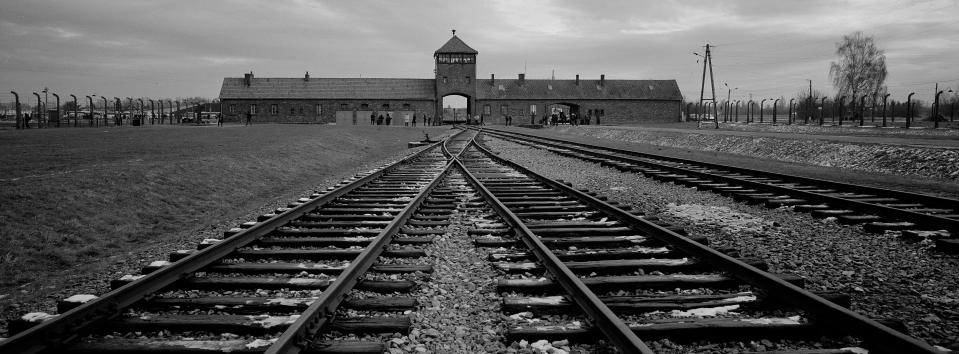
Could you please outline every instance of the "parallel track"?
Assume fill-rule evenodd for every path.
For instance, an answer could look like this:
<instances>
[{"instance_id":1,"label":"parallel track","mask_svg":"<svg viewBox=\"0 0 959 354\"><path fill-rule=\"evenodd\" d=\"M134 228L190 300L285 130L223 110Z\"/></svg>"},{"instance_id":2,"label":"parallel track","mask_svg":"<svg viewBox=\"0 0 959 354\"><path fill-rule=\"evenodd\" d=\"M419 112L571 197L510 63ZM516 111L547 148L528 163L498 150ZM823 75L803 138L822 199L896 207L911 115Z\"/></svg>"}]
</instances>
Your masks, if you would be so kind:
<instances>
[{"instance_id":1,"label":"parallel track","mask_svg":"<svg viewBox=\"0 0 959 354\"><path fill-rule=\"evenodd\" d=\"M529 311L535 314L580 311L589 317L592 326L580 327L564 325L514 327L507 335L508 340L567 339L583 341L596 340L596 334L602 333L624 353L653 353L642 340L664 338L679 342L702 341L718 342L785 338L853 335L863 339L862 345L877 352L896 353L934 353L933 349L924 343L873 320L868 319L837 304L849 301L844 295L822 294L835 302L801 289L801 279L776 276L765 271L762 261L735 258L704 245L706 239L691 239L588 194L537 174L493 154L481 146L472 145L456 161L469 181L499 215L501 221L488 220L470 232L482 236L475 241L478 246L508 248L490 257L503 272L527 275L500 280L498 292L512 294L503 300L506 311ZM743 314L711 319L687 319L657 318L656 311L691 313L704 309L730 308L734 306ZM697 289L691 293L679 289Z\"/></svg>"},{"instance_id":2,"label":"parallel track","mask_svg":"<svg viewBox=\"0 0 959 354\"><path fill-rule=\"evenodd\" d=\"M529 146L548 150L561 155L592 161L626 171L640 173L648 177L712 191L749 203L775 207L788 206L797 211L809 212L816 217L835 217L839 223L862 224L864 229L870 232L901 231L904 237L935 237L937 248L945 252L959 253L959 200L928 195L797 176L637 152L532 135L484 128L487 134Z\"/></svg>"}]
</instances>

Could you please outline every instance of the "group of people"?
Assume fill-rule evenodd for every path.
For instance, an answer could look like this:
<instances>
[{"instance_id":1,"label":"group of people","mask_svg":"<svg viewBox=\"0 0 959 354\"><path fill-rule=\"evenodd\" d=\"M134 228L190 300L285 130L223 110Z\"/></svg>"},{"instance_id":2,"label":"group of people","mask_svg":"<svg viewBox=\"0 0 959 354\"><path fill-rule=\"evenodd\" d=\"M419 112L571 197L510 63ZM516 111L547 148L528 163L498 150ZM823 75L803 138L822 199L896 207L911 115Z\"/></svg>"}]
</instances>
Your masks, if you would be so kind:
<instances>
[{"instance_id":1,"label":"group of people","mask_svg":"<svg viewBox=\"0 0 959 354\"><path fill-rule=\"evenodd\" d=\"M403 120L404 126L410 127L408 126L416 127L420 119L421 119L426 126L433 125L433 119L428 115L424 114L421 118L415 113L404 113ZM370 115L370 125L392 125L393 118L392 116L392 112L386 112L385 117L383 113L372 112Z\"/></svg>"},{"instance_id":2,"label":"group of people","mask_svg":"<svg viewBox=\"0 0 959 354\"><path fill-rule=\"evenodd\" d=\"M593 117L591 113L587 113L584 117L580 117L578 113L572 112L567 116L562 110L558 114L554 113L548 115L544 113L543 117L540 120L540 124L545 125L550 125L567 124L575 126L582 125L588 125L592 124ZM600 116L596 115L595 118L595 124L600 125ZM508 121L507 125L509 125Z\"/></svg>"}]
</instances>

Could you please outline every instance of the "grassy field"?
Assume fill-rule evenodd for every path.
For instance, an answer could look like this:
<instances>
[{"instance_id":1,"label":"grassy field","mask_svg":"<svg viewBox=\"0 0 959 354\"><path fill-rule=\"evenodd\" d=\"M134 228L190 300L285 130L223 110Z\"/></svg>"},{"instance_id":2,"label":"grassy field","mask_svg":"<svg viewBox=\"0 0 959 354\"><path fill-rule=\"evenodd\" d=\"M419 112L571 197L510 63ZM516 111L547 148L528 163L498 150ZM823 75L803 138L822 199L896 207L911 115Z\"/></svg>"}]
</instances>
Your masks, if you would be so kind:
<instances>
[{"instance_id":1,"label":"grassy field","mask_svg":"<svg viewBox=\"0 0 959 354\"><path fill-rule=\"evenodd\" d=\"M421 139L425 129L350 127L310 125L258 125L251 127L229 125L224 127L169 126L71 129L40 129L0 132L0 226L0 295L11 287L96 262L111 254L128 253L186 232L245 214L255 207L279 198L290 200L328 178L353 172L367 163L406 151L406 142ZM437 136L449 128L429 128L430 135Z\"/></svg>"}]
</instances>

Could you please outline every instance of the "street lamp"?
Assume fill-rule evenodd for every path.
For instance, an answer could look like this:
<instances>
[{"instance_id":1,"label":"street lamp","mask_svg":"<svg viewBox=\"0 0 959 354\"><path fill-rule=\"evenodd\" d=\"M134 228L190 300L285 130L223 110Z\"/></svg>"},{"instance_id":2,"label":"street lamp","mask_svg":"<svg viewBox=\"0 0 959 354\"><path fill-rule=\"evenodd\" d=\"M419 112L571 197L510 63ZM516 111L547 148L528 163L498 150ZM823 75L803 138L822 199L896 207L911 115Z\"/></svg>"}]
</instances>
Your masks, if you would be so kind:
<instances>
[{"instance_id":1,"label":"street lamp","mask_svg":"<svg viewBox=\"0 0 959 354\"><path fill-rule=\"evenodd\" d=\"M761 100L760 109L760 123L763 123L764 103L765 100L768 100L764 98L764 99Z\"/></svg>"},{"instance_id":2,"label":"street lamp","mask_svg":"<svg viewBox=\"0 0 959 354\"><path fill-rule=\"evenodd\" d=\"M89 105L88 106L90 113L89 112L91 120L90 122L90 126L93 126L93 114L94 110L93 99L91 95L87 95Z\"/></svg>"},{"instance_id":3,"label":"street lamp","mask_svg":"<svg viewBox=\"0 0 959 354\"><path fill-rule=\"evenodd\" d=\"M791 98L789 104L788 115L787 120L787 124L790 124L791 126L792 121L793 105L795 98Z\"/></svg>"},{"instance_id":4,"label":"street lamp","mask_svg":"<svg viewBox=\"0 0 959 354\"><path fill-rule=\"evenodd\" d=\"M41 121L42 114L40 113L41 105L40 95L36 92L33 92L37 99L37 122L38 128L41 128L40 119ZM27 127L29 127L29 122L27 122Z\"/></svg>"},{"instance_id":5,"label":"street lamp","mask_svg":"<svg viewBox=\"0 0 959 354\"><path fill-rule=\"evenodd\" d=\"M906 128L910 128L912 117L912 109L911 98L915 93L914 91L907 96L906 111Z\"/></svg>"},{"instance_id":6,"label":"street lamp","mask_svg":"<svg viewBox=\"0 0 959 354\"><path fill-rule=\"evenodd\" d=\"M104 100L104 116L103 118L104 122L104 126L107 126L108 124L107 118L108 116L108 101L107 97L103 96L100 97Z\"/></svg>"},{"instance_id":7,"label":"street lamp","mask_svg":"<svg viewBox=\"0 0 959 354\"><path fill-rule=\"evenodd\" d=\"M731 95L731 91L734 90L738 90L738 86L737 88L730 88L728 84L725 81L724 84L727 88L728 92L727 93L727 98L726 119L723 121L728 121L729 115L729 110Z\"/></svg>"},{"instance_id":8,"label":"street lamp","mask_svg":"<svg viewBox=\"0 0 959 354\"><path fill-rule=\"evenodd\" d=\"M939 96L946 91L942 90L941 90L936 93L934 101L935 108L933 116L934 124L934 128L938 128L939 124L939 110L940 112ZM951 88L950 90L949 88L948 92L952 92Z\"/></svg>"},{"instance_id":9,"label":"street lamp","mask_svg":"<svg viewBox=\"0 0 959 354\"><path fill-rule=\"evenodd\" d=\"M53 93L52 94L56 99L57 120L57 127L60 127L61 112L60 109L60 99L58 95L59 94Z\"/></svg>"},{"instance_id":10,"label":"street lamp","mask_svg":"<svg viewBox=\"0 0 959 354\"><path fill-rule=\"evenodd\" d=\"M890 95L890 93L886 93L883 97L883 110L882 117L883 121L882 126L885 127L887 126L887 119L886 121L887 113L887 108L888 98Z\"/></svg>"},{"instance_id":11,"label":"street lamp","mask_svg":"<svg viewBox=\"0 0 959 354\"><path fill-rule=\"evenodd\" d=\"M74 127L77 127L77 121L79 117L78 114L78 107L77 98L75 95L71 94L69 95L73 98L74 108Z\"/></svg>"},{"instance_id":12,"label":"street lamp","mask_svg":"<svg viewBox=\"0 0 959 354\"><path fill-rule=\"evenodd\" d=\"M22 122L21 112L21 108L19 98L19 94L14 91L10 91L15 97L15 99L16 129L23 129Z\"/></svg>"},{"instance_id":13,"label":"street lamp","mask_svg":"<svg viewBox=\"0 0 959 354\"><path fill-rule=\"evenodd\" d=\"M114 119L115 125L122 126L123 115L122 114L122 101L119 97L114 97L115 107Z\"/></svg>"},{"instance_id":14,"label":"street lamp","mask_svg":"<svg viewBox=\"0 0 959 354\"><path fill-rule=\"evenodd\" d=\"M776 123L777 113L777 106L778 102L780 99L778 97L776 100L775 98L773 109L774 107L773 114L773 125L777 124Z\"/></svg>"},{"instance_id":15,"label":"street lamp","mask_svg":"<svg viewBox=\"0 0 959 354\"><path fill-rule=\"evenodd\" d=\"M45 87L42 91L44 93L43 110L41 114L38 118L38 128L40 127L40 123L43 122L46 127L49 116L48 118L48 110L49 92L49 88Z\"/></svg>"}]
</instances>

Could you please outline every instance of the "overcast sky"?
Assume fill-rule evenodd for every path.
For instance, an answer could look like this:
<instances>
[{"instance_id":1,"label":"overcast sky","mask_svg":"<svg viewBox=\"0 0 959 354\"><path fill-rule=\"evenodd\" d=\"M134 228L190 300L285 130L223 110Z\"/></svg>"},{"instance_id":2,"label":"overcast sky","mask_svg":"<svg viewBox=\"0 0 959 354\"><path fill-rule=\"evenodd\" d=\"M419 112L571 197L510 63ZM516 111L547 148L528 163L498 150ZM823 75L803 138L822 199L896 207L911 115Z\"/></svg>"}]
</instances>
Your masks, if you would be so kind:
<instances>
[{"instance_id":1,"label":"overcast sky","mask_svg":"<svg viewBox=\"0 0 959 354\"><path fill-rule=\"evenodd\" d=\"M703 53L704 44L712 43L717 96L725 100L724 81L737 88L732 98L792 97L811 81L815 89L834 92L828 81L828 66L835 58L835 46L843 34L860 31L873 36L886 53L889 74L887 83L894 98L903 98L914 90L922 99L931 99L934 85L959 89L959 0L902 1L855 0L851 1L634 1L519 0L451 1L174 0L3 0L0 11L0 99L11 102L13 89L24 99L46 87L61 94L158 97L217 96L223 77L238 77L252 69L257 77L300 77L308 70L313 77L369 77L432 78L432 53L449 39L451 29L478 52L478 77L514 78L525 70L529 78L572 79L576 73L593 80L603 73L609 79L676 79L687 99L698 100L702 67L693 52Z\"/></svg>"}]
</instances>

